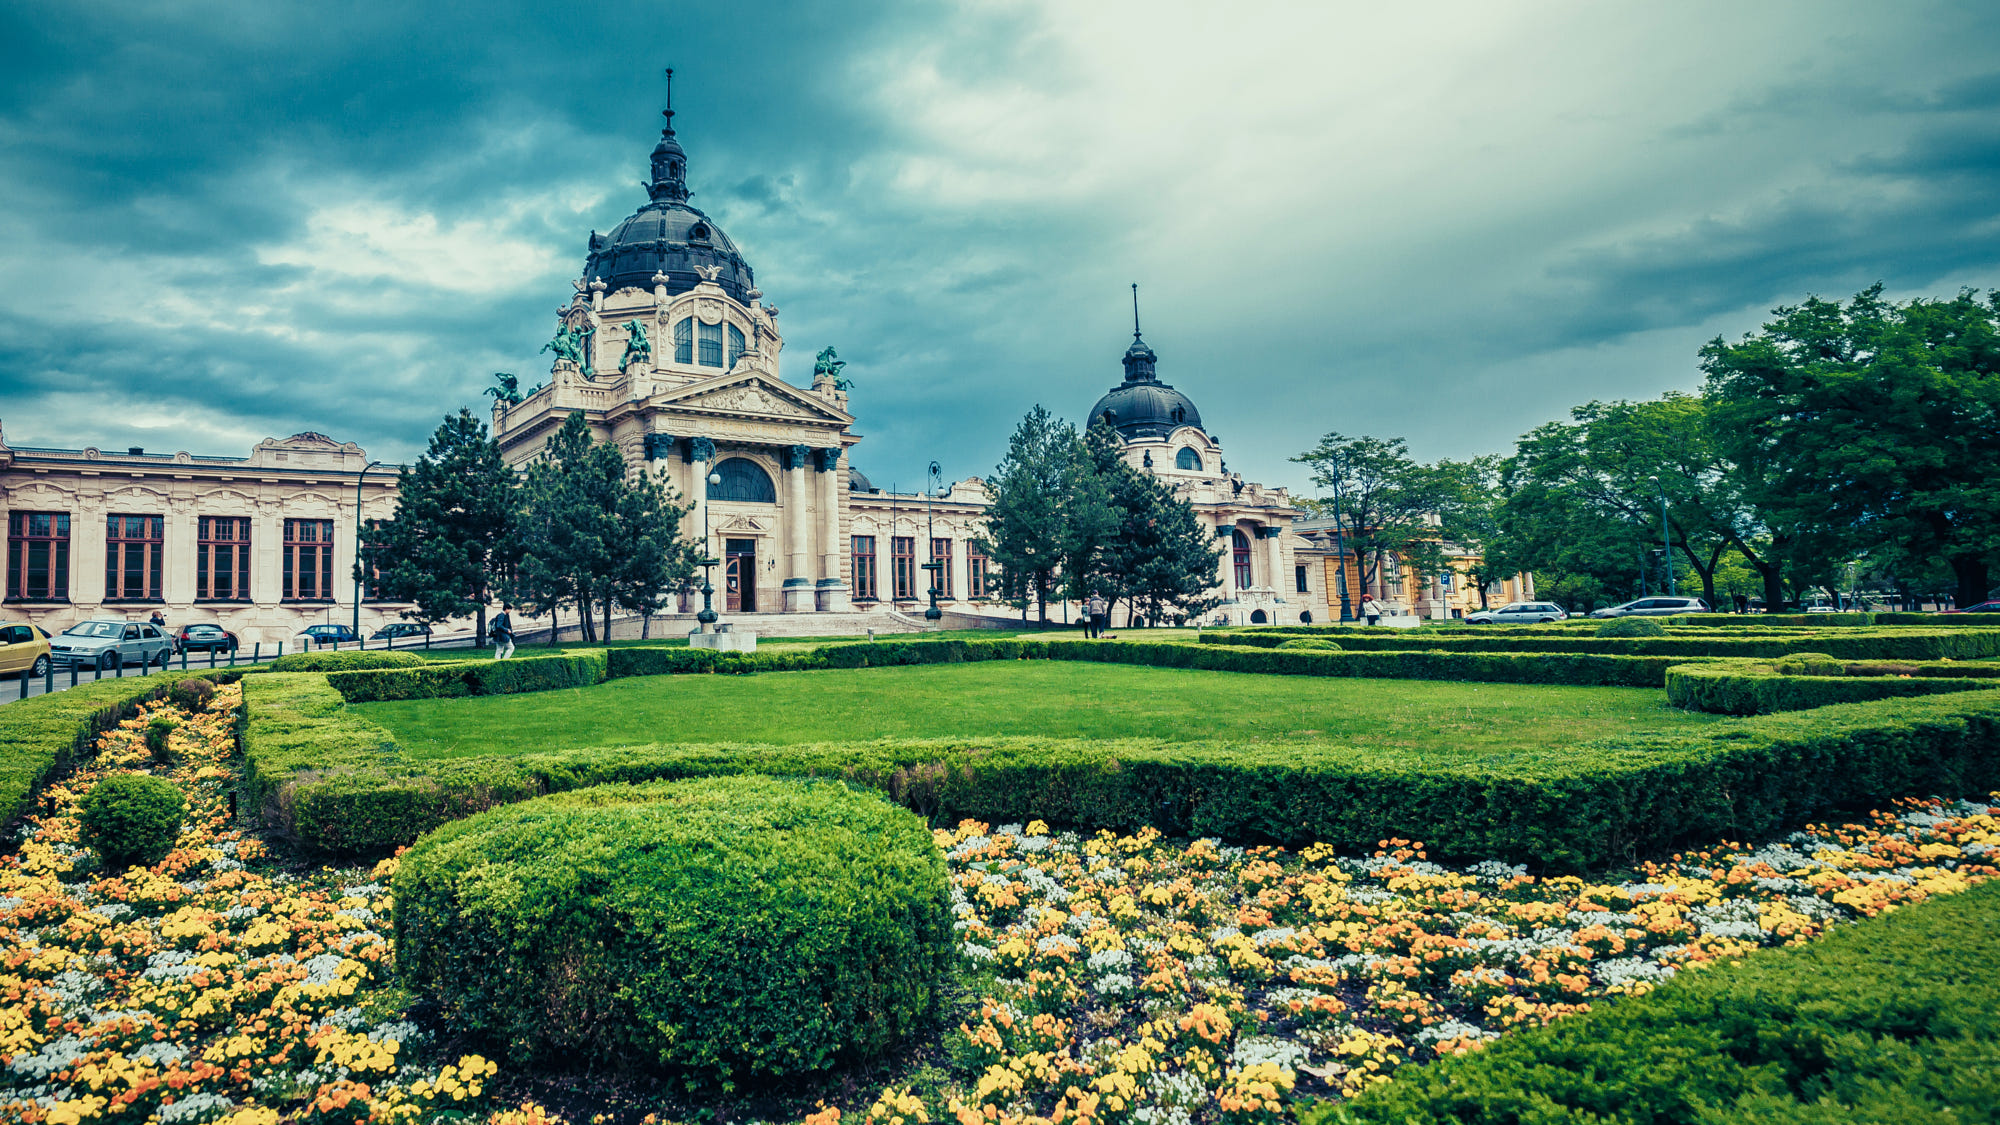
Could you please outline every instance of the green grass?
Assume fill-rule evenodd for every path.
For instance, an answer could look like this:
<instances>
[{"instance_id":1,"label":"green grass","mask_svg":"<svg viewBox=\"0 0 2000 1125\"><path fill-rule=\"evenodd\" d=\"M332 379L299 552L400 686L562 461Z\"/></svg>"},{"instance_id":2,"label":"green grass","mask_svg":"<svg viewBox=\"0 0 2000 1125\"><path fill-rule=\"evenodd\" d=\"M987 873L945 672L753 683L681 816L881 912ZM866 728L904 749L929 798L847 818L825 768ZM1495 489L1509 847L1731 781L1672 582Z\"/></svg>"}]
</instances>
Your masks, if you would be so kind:
<instances>
[{"instance_id":1,"label":"green grass","mask_svg":"<svg viewBox=\"0 0 2000 1125\"><path fill-rule=\"evenodd\" d=\"M1266 676L1105 664L1010 661L738 676L634 677L589 688L516 695L360 704L351 709L389 729L411 758L444 757L662 743L799 743L877 739L1017 736L1231 742L1304 741L1350 744L1376 751L1438 753L1456 761L1565 745L1635 731L1683 731L1729 719L1672 710L1658 690Z\"/></svg>"}]
</instances>

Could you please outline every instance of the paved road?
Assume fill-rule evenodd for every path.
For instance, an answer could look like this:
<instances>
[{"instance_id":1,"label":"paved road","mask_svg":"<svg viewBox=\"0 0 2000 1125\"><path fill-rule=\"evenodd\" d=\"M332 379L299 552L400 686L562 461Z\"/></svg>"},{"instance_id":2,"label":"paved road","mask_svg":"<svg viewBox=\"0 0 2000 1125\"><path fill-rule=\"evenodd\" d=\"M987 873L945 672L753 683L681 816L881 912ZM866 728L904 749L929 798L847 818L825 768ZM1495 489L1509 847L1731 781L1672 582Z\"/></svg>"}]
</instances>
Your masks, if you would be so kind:
<instances>
[{"instance_id":1,"label":"paved road","mask_svg":"<svg viewBox=\"0 0 2000 1125\"><path fill-rule=\"evenodd\" d=\"M52 677L28 678L24 697L22 679L19 675L0 676L0 705L21 699L42 695L51 685L56 692L72 687L70 668L57 666ZM191 673L210 669L209 654L205 652L190 652L171 658L169 670L182 670L184 655L186 670ZM100 678L109 679L120 675L115 671L106 671L100 676L93 667L77 668L76 684L89 684ZM250 654L239 651L233 666L240 667L251 666L257 663L269 663L278 657L275 652L266 652L261 661L253 661ZM432 648L465 648L470 646L470 638L455 638L432 644ZM226 668L231 666L228 653L216 653L214 668ZM124 669L125 676L136 677L157 669L140 669L136 665ZM384 651L379 648L372 648L367 651ZM349 647L341 651L355 651Z\"/></svg>"}]
</instances>

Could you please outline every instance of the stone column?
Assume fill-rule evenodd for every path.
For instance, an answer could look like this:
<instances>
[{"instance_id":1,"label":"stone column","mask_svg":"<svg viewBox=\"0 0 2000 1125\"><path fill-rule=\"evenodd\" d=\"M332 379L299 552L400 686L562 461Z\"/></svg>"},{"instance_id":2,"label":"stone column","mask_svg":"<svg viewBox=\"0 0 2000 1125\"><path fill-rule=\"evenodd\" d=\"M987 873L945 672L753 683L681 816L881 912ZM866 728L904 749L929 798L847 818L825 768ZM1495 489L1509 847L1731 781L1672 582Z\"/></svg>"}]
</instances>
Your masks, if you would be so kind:
<instances>
[{"instance_id":1,"label":"stone column","mask_svg":"<svg viewBox=\"0 0 2000 1125\"><path fill-rule=\"evenodd\" d=\"M1265 531L1270 581L1275 601L1280 604L1286 603L1285 593L1293 587L1292 576L1284 573L1282 546L1282 529L1274 525L1267 525Z\"/></svg>"},{"instance_id":2,"label":"stone column","mask_svg":"<svg viewBox=\"0 0 2000 1125\"><path fill-rule=\"evenodd\" d=\"M713 441L705 437L690 438L689 455L693 470L693 487L691 493L694 505L690 513L690 537L702 538L701 549L703 557L721 559L711 541L703 537L707 519L707 478L715 458L715 447Z\"/></svg>"},{"instance_id":3,"label":"stone column","mask_svg":"<svg viewBox=\"0 0 2000 1125\"><path fill-rule=\"evenodd\" d=\"M807 505L806 467L811 448L801 444L787 447L783 452L786 484L786 504L788 508L788 570L783 585L784 611L788 613L812 612L816 609L815 588L809 569L809 527Z\"/></svg>"},{"instance_id":4,"label":"stone column","mask_svg":"<svg viewBox=\"0 0 2000 1125\"><path fill-rule=\"evenodd\" d=\"M70 522L69 597L73 607L87 615L95 615L108 593L105 583L107 521L110 503L100 488L87 487L78 491L76 508Z\"/></svg>"},{"instance_id":5,"label":"stone column","mask_svg":"<svg viewBox=\"0 0 2000 1125\"><path fill-rule=\"evenodd\" d=\"M846 546L842 539L840 517L840 494L838 464L842 451L839 447L815 450L815 461L820 489L821 541L822 550L821 575L817 584L816 600L820 609L827 612L846 612L851 610L850 590L841 577L842 556Z\"/></svg>"},{"instance_id":6,"label":"stone column","mask_svg":"<svg viewBox=\"0 0 2000 1125\"><path fill-rule=\"evenodd\" d=\"M196 502L192 495L178 495L169 501L166 513L163 578L163 596L174 611L169 613L170 618L186 618L192 607L196 592L196 560L198 537Z\"/></svg>"}]
</instances>

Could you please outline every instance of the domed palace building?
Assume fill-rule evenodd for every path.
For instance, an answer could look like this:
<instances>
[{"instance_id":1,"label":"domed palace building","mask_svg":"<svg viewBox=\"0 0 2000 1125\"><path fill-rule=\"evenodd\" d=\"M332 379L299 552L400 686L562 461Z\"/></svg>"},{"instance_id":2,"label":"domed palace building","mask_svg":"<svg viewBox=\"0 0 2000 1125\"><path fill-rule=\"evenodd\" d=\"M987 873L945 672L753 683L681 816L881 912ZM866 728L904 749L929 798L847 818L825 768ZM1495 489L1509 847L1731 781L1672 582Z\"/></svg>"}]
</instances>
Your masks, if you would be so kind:
<instances>
[{"instance_id":1,"label":"domed palace building","mask_svg":"<svg viewBox=\"0 0 2000 1125\"><path fill-rule=\"evenodd\" d=\"M837 361L827 352L815 361L809 388L782 379L779 311L756 286L752 267L716 222L689 202L687 154L674 132L672 109L651 158L650 200L608 234L591 233L583 274L558 314L551 379L518 402L495 402L492 430L510 464L522 467L543 454L550 437L572 412L583 412L596 439L617 444L636 471L650 472L695 504L684 531L697 539L708 529L710 556L724 561L715 607L726 615L894 610L920 612L929 598L928 562L940 561L940 604L960 615L1004 615L993 574L979 551L990 494L976 476L925 493L884 491L849 464L858 441ZM1299 515L1282 489L1268 489L1230 472L1192 401L1155 376L1156 355L1137 335L1124 358L1125 378L1091 409L1125 440L1132 463L1171 482L1216 532L1224 603L1214 614L1238 623L1295 622L1312 606L1284 533Z\"/></svg>"}]
</instances>

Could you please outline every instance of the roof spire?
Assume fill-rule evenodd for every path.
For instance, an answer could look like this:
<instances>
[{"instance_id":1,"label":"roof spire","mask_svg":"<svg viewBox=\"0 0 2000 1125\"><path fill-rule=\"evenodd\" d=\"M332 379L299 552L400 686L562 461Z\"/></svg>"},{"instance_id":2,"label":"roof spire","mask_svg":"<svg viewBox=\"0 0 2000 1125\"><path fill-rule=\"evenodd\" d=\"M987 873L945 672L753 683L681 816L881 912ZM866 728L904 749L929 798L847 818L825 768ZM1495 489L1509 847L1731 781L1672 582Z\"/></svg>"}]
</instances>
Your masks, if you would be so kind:
<instances>
[{"instance_id":1,"label":"roof spire","mask_svg":"<svg viewBox=\"0 0 2000 1125\"><path fill-rule=\"evenodd\" d=\"M1156 354L1141 340L1136 281L1132 286L1134 325L1134 339L1123 358L1126 382L1150 380L1155 378Z\"/></svg>"},{"instance_id":2,"label":"roof spire","mask_svg":"<svg viewBox=\"0 0 2000 1125\"><path fill-rule=\"evenodd\" d=\"M1140 339L1140 326L1136 282L1131 285L1132 291L1134 319L1134 336L1136 342Z\"/></svg>"},{"instance_id":3,"label":"roof spire","mask_svg":"<svg viewBox=\"0 0 2000 1125\"><path fill-rule=\"evenodd\" d=\"M685 179L685 153L675 135L672 120L675 113L671 105L672 68L665 68L667 86L666 108L662 112L666 122L651 159L652 179L648 186L649 194L654 202L683 202L689 197Z\"/></svg>"}]
</instances>

